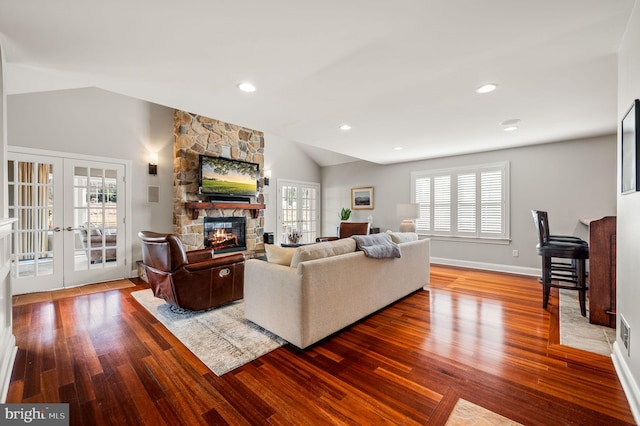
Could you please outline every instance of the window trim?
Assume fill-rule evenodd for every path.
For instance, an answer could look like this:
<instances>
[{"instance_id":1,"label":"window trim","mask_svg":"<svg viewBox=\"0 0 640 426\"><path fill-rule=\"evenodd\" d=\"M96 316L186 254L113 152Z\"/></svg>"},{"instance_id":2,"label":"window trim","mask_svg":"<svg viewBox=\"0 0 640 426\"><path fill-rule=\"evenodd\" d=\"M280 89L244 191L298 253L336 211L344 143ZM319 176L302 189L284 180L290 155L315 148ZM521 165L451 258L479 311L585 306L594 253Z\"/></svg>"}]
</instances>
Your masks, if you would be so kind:
<instances>
[{"instance_id":1,"label":"window trim","mask_svg":"<svg viewBox=\"0 0 640 426\"><path fill-rule=\"evenodd\" d=\"M428 206L430 212L429 223L430 229L418 228L417 232L422 236L438 239L457 241L482 241L496 243L510 241L510 162L500 162L433 170L417 171L411 172L411 192L412 202L416 204L416 183L417 179L431 178L429 194L430 202ZM457 195L458 175L473 173L479 176L484 172L497 170L501 172L502 190L502 227L504 231L500 234L482 233L480 226L480 214L482 203L480 193L481 179L476 179L476 188L477 194L475 202L477 215L475 232L456 232L458 214ZM439 176L450 176L450 204L449 213L451 225L449 231L437 232L433 231L434 221L433 191L434 183L433 179Z\"/></svg>"}]
</instances>

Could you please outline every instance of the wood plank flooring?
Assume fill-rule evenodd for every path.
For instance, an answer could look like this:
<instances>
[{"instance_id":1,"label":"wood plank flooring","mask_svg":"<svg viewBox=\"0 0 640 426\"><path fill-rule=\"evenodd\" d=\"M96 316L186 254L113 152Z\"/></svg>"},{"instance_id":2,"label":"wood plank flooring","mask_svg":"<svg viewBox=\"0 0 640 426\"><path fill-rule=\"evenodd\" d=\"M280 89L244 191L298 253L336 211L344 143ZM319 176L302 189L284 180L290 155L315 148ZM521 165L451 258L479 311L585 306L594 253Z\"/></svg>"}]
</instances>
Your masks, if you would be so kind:
<instances>
[{"instance_id":1,"label":"wood plank flooring","mask_svg":"<svg viewBox=\"0 0 640 426\"><path fill-rule=\"evenodd\" d=\"M220 424L243 425L317 425L444 424L459 397L525 425L600 425L635 424L627 401L609 358L558 345L557 318L557 294L552 295L550 313L541 309L541 289L535 278L432 265L430 290L416 292L304 352L287 345L221 377L214 375L129 294L147 286L141 280L133 287L14 306L14 331L19 349L6 402L69 402L72 425L175 425Z\"/></svg>"}]
</instances>

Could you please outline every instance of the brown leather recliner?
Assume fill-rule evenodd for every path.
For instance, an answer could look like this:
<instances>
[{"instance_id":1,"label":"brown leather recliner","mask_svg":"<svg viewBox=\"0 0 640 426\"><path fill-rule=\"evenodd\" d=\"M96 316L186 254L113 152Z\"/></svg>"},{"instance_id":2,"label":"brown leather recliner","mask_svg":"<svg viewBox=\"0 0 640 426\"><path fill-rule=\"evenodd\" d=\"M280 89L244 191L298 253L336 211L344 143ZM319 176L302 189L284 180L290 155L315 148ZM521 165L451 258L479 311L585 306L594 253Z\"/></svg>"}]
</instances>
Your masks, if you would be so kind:
<instances>
[{"instance_id":1,"label":"brown leather recliner","mask_svg":"<svg viewBox=\"0 0 640 426\"><path fill-rule=\"evenodd\" d=\"M137 234L142 241L142 257L148 280L155 296L163 299L167 302L178 307L194 311L198 311L215 307L243 298L244 280L244 254L240 253L214 258L212 249L200 249L186 252L180 240L175 235L158 233L149 231L142 231Z\"/></svg>"}]
</instances>

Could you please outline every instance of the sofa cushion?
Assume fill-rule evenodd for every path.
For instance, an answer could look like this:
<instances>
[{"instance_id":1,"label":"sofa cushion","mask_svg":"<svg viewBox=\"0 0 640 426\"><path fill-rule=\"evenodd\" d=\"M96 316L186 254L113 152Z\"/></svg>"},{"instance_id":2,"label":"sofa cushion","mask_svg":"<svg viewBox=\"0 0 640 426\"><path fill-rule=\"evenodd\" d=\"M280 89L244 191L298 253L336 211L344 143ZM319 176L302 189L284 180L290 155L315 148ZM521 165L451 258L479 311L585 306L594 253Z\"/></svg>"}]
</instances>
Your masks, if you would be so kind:
<instances>
[{"instance_id":1,"label":"sofa cushion","mask_svg":"<svg viewBox=\"0 0 640 426\"><path fill-rule=\"evenodd\" d=\"M333 256L354 252L356 247L356 244L354 240L350 238L345 238L332 241L316 243L299 247L295 250L290 266L297 269L298 264L302 262Z\"/></svg>"},{"instance_id":2,"label":"sofa cushion","mask_svg":"<svg viewBox=\"0 0 640 426\"><path fill-rule=\"evenodd\" d=\"M396 244L413 241L417 241L418 239L418 234L414 232L394 232L389 230L387 233L391 238L392 242L396 243Z\"/></svg>"},{"instance_id":3,"label":"sofa cushion","mask_svg":"<svg viewBox=\"0 0 640 426\"><path fill-rule=\"evenodd\" d=\"M380 259L381 258L401 258L401 252L397 243L393 243L389 234L383 233L385 234L374 234L358 236L356 235L350 237L355 240L358 250L362 250L367 257Z\"/></svg>"},{"instance_id":4,"label":"sofa cushion","mask_svg":"<svg viewBox=\"0 0 640 426\"><path fill-rule=\"evenodd\" d=\"M268 262L286 266L290 266L294 254L297 248L289 247L283 247L271 244L264 244L266 256Z\"/></svg>"}]
</instances>

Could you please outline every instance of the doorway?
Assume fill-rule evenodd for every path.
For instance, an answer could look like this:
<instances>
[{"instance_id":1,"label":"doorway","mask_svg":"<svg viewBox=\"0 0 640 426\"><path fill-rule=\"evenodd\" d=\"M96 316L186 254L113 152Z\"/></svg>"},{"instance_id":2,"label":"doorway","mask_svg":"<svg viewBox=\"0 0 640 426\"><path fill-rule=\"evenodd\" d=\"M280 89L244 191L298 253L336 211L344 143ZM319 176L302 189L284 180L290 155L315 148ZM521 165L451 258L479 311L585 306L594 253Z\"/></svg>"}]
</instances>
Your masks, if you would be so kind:
<instances>
[{"instance_id":1,"label":"doorway","mask_svg":"<svg viewBox=\"0 0 640 426\"><path fill-rule=\"evenodd\" d=\"M50 290L124 278L127 264L125 252L126 243L125 216L126 198L124 181L125 175L125 162L108 162L8 151L8 197L9 217L18 218L12 250L13 295Z\"/></svg>"},{"instance_id":2,"label":"doorway","mask_svg":"<svg viewBox=\"0 0 640 426\"><path fill-rule=\"evenodd\" d=\"M300 239L296 242L305 244L315 242L319 232L320 210L320 183L315 183L292 181L278 179L278 195L279 200L277 210L278 223L281 228L281 232L278 238L278 243L287 243L291 242L288 237L292 233L296 233L301 235Z\"/></svg>"}]
</instances>

